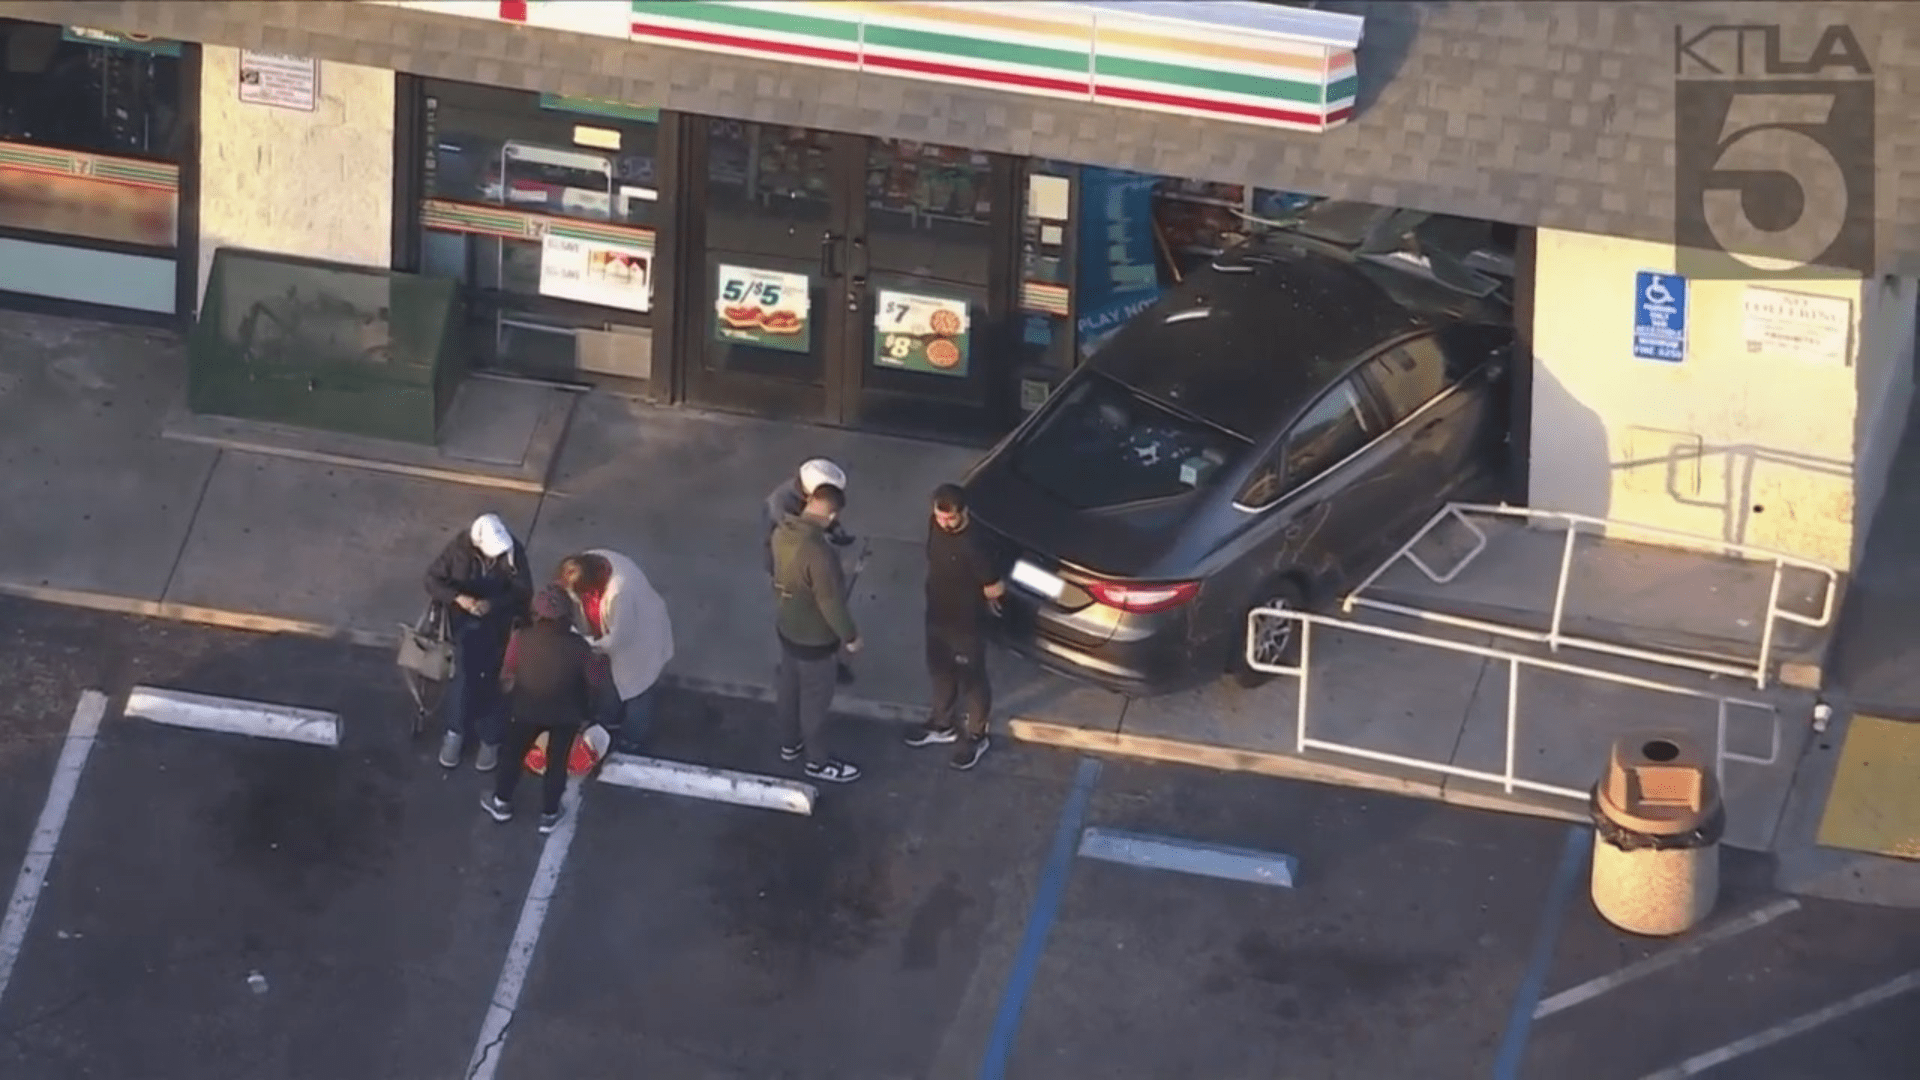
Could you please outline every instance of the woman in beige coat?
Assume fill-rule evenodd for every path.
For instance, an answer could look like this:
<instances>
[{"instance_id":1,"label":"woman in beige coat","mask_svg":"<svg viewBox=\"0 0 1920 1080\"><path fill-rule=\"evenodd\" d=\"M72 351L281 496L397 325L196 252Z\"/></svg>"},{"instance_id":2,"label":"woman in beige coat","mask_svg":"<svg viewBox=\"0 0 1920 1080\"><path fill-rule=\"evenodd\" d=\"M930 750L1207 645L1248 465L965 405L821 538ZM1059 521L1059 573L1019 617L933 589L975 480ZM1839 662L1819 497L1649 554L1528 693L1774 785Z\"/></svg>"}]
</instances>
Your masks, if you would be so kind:
<instances>
[{"instance_id":1,"label":"woman in beige coat","mask_svg":"<svg viewBox=\"0 0 1920 1080\"><path fill-rule=\"evenodd\" d=\"M604 660L603 724L618 731L621 748L631 749L652 723L658 680L674 653L671 622L666 605L637 564L628 557L607 549L595 549L563 559L557 579L575 601L576 628Z\"/></svg>"}]
</instances>

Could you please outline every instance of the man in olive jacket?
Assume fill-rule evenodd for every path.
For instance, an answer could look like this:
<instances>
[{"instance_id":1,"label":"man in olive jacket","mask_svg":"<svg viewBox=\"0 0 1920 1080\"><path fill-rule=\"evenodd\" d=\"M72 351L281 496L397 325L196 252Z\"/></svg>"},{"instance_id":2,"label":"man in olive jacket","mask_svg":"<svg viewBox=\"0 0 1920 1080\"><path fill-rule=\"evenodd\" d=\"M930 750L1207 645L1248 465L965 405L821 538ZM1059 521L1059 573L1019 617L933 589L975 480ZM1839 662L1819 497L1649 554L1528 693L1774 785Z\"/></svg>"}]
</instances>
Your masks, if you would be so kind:
<instances>
[{"instance_id":1,"label":"man in olive jacket","mask_svg":"<svg viewBox=\"0 0 1920 1080\"><path fill-rule=\"evenodd\" d=\"M781 653L777 686L777 713L784 732L780 754L783 760L805 759L804 772L815 780L843 783L859 778L858 767L827 754L822 731L835 693L838 651L859 652L859 634L847 606L847 588L841 564L826 535L844 507L844 493L835 485L822 485L811 491L801 512L784 516L770 538L777 625Z\"/></svg>"}]
</instances>

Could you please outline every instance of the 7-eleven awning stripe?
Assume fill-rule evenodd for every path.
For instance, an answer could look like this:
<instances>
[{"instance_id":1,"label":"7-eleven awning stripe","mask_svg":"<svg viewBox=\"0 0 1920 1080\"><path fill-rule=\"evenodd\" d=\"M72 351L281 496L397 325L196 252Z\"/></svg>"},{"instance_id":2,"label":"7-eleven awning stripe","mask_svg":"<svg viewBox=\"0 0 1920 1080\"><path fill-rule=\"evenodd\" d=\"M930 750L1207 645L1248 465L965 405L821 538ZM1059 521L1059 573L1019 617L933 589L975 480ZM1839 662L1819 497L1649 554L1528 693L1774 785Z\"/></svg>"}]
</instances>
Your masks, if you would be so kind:
<instances>
[{"instance_id":1,"label":"7-eleven awning stripe","mask_svg":"<svg viewBox=\"0 0 1920 1080\"><path fill-rule=\"evenodd\" d=\"M499 17L503 20L525 23L527 19L529 5L528 0L499 0Z\"/></svg>"}]
</instances>

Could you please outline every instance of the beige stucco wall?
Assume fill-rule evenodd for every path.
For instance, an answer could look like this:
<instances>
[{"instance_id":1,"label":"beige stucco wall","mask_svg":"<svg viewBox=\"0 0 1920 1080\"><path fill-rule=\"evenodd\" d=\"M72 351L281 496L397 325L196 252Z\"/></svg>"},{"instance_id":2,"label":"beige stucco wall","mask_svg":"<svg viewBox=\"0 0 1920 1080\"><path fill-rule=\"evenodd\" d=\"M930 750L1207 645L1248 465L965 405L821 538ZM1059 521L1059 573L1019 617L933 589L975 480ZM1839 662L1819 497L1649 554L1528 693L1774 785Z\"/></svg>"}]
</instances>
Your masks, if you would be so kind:
<instances>
[{"instance_id":1,"label":"beige stucco wall","mask_svg":"<svg viewBox=\"0 0 1920 1080\"><path fill-rule=\"evenodd\" d=\"M199 295L203 295L215 248L225 245L384 268L391 266L394 145L395 75L389 71L325 61L320 68L316 109L308 112L240 102L238 92L239 50L207 45L202 52Z\"/></svg>"},{"instance_id":2,"label":"beige stucco wall","mask_svg":"<svg viewBox=\"0 0 1920 1080\"><path fill-rule=\"evenodd\" d=\"M1842 569L1851 568L1856 547L1856 463L1865 426L1859 422L1863 374L1884 382L1892 363L1885 346L1870 340L1862 363L1862 338L1872 336L1881 285L1853 280L1795 280L1790 290L1850 299L1853 325L1846 365L1747 355L1742 329L1746 282L1690 280L1685 362L1672 364L1634 358L1632 336L1636 271L1674 271L1673 246L1540 229L1536 273L1534 398L1529 498L1535 507L1591 514L1780 550Z\"/></svg>"}]
</instances>

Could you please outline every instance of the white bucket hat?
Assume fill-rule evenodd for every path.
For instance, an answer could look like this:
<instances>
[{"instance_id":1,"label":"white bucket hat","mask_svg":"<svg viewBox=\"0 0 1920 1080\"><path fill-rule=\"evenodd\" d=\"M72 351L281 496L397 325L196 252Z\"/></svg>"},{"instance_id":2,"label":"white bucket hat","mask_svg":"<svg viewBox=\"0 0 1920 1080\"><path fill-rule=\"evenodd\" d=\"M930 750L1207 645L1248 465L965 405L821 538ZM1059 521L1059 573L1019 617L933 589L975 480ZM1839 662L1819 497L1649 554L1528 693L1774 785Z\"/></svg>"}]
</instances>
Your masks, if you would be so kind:
<instances>
[{"instance_id":1,"label":"white bucket hat","mask_svg":"<svg viewBox=\"0 0 1920 1080\"><path fill-rule=\"evenodd\" d=\"M843 470L831 460L823 458L815 458L807 461L800 466L799 479L802 490L809 495L822 484L829 484L838 488L845 492L847 487L847 478Z\"/></svg>"},{"instance_id":2,"label":"white bucket hat","mask_svg":"<svg viewBox=\"0 0 1920 1080\"><path fill-rule=\"evenodd\" d=\"M514 541L511 533L498 515L489 513L477 517L471 525L469 535L472 542L483 555L489 558L497 558L512 551Z\"/></svg>"}]
</instances>

